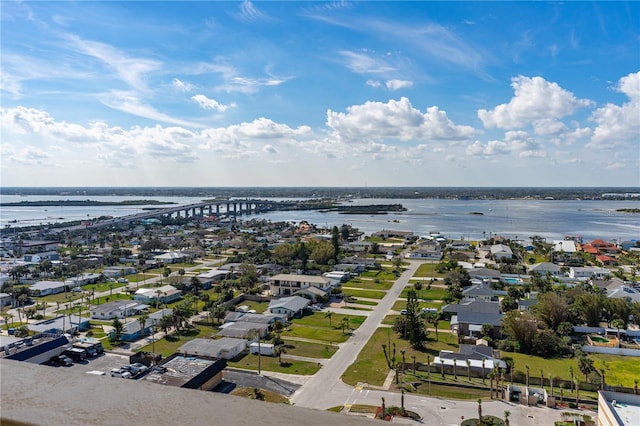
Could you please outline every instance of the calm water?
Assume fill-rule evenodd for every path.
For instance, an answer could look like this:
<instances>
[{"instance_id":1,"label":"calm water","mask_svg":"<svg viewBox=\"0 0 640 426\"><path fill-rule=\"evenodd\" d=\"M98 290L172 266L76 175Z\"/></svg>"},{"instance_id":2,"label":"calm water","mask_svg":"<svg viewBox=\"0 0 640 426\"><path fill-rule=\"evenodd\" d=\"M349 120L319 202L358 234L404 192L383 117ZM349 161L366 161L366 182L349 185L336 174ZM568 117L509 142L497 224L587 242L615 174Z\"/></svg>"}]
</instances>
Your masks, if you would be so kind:
<instances>
[{"instance_id":1,"label":"calm water","mask_svg":"<svg viewBox=\"0 0 640 426\"><path fill-rule=\"evenodd\" d=\"M581 235L586 241L597 238L623 240L640 239L640 215L616 212L621 208L640 208L640 201L526 200L449 200L427 199L364 199L352 201L353 205L402 203L408 211L381 215L345 215L334 212L324 213L313 211L283 211L243 217L248 219L257 217L273 221L284 221L295 222L306 220L320 227L329 227L349 224L367 233L384 229L407 230L422 235L438 231L451 238L468 238L475 239L495 234L511 237L526 238L536 235L551 239L559 239L566 235ZM0 226L20 226L53 223L90 218L106 215L117 217L140 212L143 206L109 207L5 207L0 210ZM49 200L76 200L117 201L140 199L142 197L96 196L63 196L59 197L45 196L2 196L2 202ZM154 197L154 200L186 204L202 201L198 198L182 197ZM473 211L483 215L471 214Z\"/></svg>"}]
</instances>

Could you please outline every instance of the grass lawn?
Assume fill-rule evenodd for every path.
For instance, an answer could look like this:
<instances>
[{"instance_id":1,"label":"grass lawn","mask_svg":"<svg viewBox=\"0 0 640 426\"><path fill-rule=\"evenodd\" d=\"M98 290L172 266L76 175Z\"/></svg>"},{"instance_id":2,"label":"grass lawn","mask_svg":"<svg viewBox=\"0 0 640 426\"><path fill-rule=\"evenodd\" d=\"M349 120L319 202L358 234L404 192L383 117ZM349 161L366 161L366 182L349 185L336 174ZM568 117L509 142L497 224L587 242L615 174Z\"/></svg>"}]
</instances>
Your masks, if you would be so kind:
<instances>
[{"instance_id":1,"label":"grass lawn","mask_svg":"<svg viewBox=\"0 0 640 426\"><path fill-rule=\"evenodd\" d=\"M262 313L266 311L268 309L269 303L268 301L262 302L261 302L245 300L241 302L240 301L239 306L244 305L248 306L250 310L254 310L258 313Z\"/></svg>"},{"instance_id":2,"label":"grass lawn","mask_svg":"<svg viewBox=\"0 0 640 426\"><path fill-rule=\"evenodd\" d=\"M438 324L438 330L439 334L449 334L450 326L450 322L441 320ZM395 324L395 319L401 315L392 315L388 315L383 319L382 324L391 325ZM435 329L432 323L426 323L428 329ZM435 334L435 330L433 333Z\"/></svg>"},{"instance_id":3,"label":"grass lawn","mask_svg":"<svg viewBox=\"0 0 640 426\"><path fill-rule=\"evenodd\" d=\"M343 288L343 294L356 297L375 299L382 299L387 293L383 291L367 290L363 290L347 288Z\"/></svg>"},{"instance_id":4,"label":"grass lawn","mask_svg":"<svg viewBox=\"0 0 640 426\"><path fill-rule=\"evenodd\" d=\"M439 301L432 301L430 302L419 302L419 307L420 309L425 308L435 308L439 310L443 307L443 302ZM391 309L397 311L399 311L406 308L406 300L397 300L394 304Z\"/></svg>"},{"instance_id":5,"label":"grass lawn","mask_svg":"<svg viewBox=\"0 0 640 426\"><path fill-rule=\"evenodd\" d=\"M436 267L439 262L437 261L426 261L420 265L414 274L414 277L421 278L429 279L433 277L436 278L444 278L446 274L436 272Z\"/></svg>"},{"instance_id":6,"label":"grass lawn","mask_svg":"<svg viewBox=\"0 0 640 426\"><path fill-rule=\"evenodd\" d=\"M418 298L424 300L443 300L446 296L447 292L445 288L433 287L428 290L424 286L423 289L417 292ZM408 291L414 287L412 286L407 286L402 292L400 296L402 298L407 298Z\"/></svg>"},{"instance_id":7,"label":"grass lawn","mask_svg":"<svg viewBox=\"0 0 640 426\"><path fill-rule=\"evenodd\" d=\"M314 375L320 368L320 364L286 359L282 359L282 363L281 365L277 357L261 356L260 359L261 370L303 375ZM232 360L227 362L228 366L238 368L253 370L258 370L258 354L245 354L242 358Z\"/></svg>"},{"instance_id":8,"label":"grass lawn","mask_svg":"<svg viewBox=\"0 0 640 426\"><path fill-rule=\"evenodd\" d=\"M357 279L352 279L347 282L342 284L343 287L348 287L364 289L383 290L389 290L393 285L393 281L382 281L376 282L373 280L362 279L356 278Z\"/></svg>"},{"instance_id":9,"label":"grass lawn","mask_svg":"<svg viewBox=\"0 0 640 426\"><path fill-rule=\"evenodd\" d=\"M547 359L536 356L502 351L502 358L511 357L515 360L515 369L524 373L526 372L526 365L530 365L530 376L538 379L541 367L546 378L550 374L566 380L570 380L569 367L573 367L574 375L584 382L584 375L580 373L576 358L557 358ZM633 388L634 382L640 375L640 362L635 362L636 358L613 355L597 354L589 354L589 358L593 359L595 368L598 369L605 368L605 377L606 383L614 386L621 385L626 387Z\"/></svg>"},{"instance_id":10,"label":"grass lawn","mask_svg":"<svg viewBox=\"0 0 640 426\"><path fill-rule=\"evenodd\" d=\"M361 305L376 306L378 305L378 303L374 301L368 300L360 300L356 298L356 302L346 302L349 303L353 303ZM347 306L345 306L345 308L350 308Z\"/></svg>"},{"instance_id":11,"label":"grass lawn","mask_svg":"<svg viewBox=\"0 0 640 426\"><path fill-rule=\"evenodd\" d=\"M297 318L293 320L293 324L304 326L313 327L328 328L332 329L340 325L340 323L345 318L349 319L350 328L357 329L364 321L367 317L362 316L338 314L339 313L332 313L330 317L326 316L328 314L324 312L315 312L312 314L303 316L302 318Z\"/></svg>"},{"instance_id":12,"label":"grass lawn","mask_svg":"<svg viewBox=\"0 0 640 426\"><path fill-rule=\"evenodd\" d=\"M378 271L365 271L359 276L366 278L373 278L373 279L377 278L383 280L393 281L397 278L395 273L394 273L392 268L384 268Z\"/></svg>"},{"instance_id":13,"label":"grass lawn","mask_svg":"<svg viewBox=\"0 0 640 426\"><path fill-rule=\"evenodd\" d=\"M286 353L292 355L314 358L330 358L338 349L338 347L330 344L322 344L285 339L285 345Z\"/></svg>"},{"instance_id":14,"label":"grass lawn","mask_svg":"<svg viewBox=\"0 0 640 426\"><path fill-rule=\"evenodd\" d=\"M405 350L405 361L408 363L412 362L412 356L415 355L418 362L426 362L426 358L428 354L433 357L438 351L443 349L450 350L457 350L456 337L450 334L444 333L439 333L440 341L435 342L435 334L430 333L430 338L426 344L426 350L422 351L414 350L407 341L400 339L390 328L378 328L372 336L358 356L357 360L347 369L342 378L347 384L355 385L359 382L364 382L372 385L379 386L383 384L388 374L389 370L382 347L383 344L389 348L389 344L396 344L396 360L401 361L402 359L401 350Z\"/></svg>"},{"instance_id":15,"label":"grass lawn","mask_svg":"<svg viewBox=\"0 0 640 426\"><path fill-rule=\"evenodd\" d=\"M341 329L338 328L338 324L336 321L335 328L321 327L312 327L300 325L294 323L281 333L282 338L292 337L296 337L333 343L339 343L348 340L349 334L343 333Z\"/></svg>"}]
</instances>

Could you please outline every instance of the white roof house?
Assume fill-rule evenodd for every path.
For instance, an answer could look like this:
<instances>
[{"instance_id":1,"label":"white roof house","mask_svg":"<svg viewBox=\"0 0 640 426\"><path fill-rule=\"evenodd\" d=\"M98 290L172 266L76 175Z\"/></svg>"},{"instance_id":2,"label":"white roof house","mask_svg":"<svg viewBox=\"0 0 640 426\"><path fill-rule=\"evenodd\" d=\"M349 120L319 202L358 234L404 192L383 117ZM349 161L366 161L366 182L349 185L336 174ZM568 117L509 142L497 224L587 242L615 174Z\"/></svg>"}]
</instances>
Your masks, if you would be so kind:
<instances>
[{"instance_id":1,"label":"white roof house","mask_svg":"<svg viewBox=\"0 0 640 426\"><path fill-rule=\"evenodd\" d=\"M28 287L33 291L38 291L41 296L62 293L65 288L65 283L60 281L40 281Z\"/></svg>"},{"instance_id":2,"label":"white roof house","mask_svg":"<svg viewBox=\"0 0 640 426\"><path fill-rule=\"evenodd\" d=\"M328 291L333 285L339 282L336 280L332 280L328 278L320 276L293 274L279 274L272 277L269 282L271 294L278 296L289 296L302 289L310 287L315 287L325 291Z\"/></svg>"},{"instance_id":3,"label":"white roof house","mask_svg":"<svg viewBox=\"0 0 640 426\"><path fill-rule=\"evenodd\" d=\"M572 240L557 240L553 241L553 251L560 252L571 253L575 253L577 252L577 248L574 241Z\"/></svg>"}]
</instances>

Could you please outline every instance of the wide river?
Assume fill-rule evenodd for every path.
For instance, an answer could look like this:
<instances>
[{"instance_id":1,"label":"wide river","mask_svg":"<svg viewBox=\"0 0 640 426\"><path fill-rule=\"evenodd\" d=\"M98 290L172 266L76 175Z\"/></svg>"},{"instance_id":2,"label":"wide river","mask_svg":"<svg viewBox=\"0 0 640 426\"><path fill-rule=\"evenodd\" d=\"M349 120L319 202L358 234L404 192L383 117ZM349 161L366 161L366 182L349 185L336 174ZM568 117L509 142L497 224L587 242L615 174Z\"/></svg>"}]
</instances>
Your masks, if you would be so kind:
<instances>
[{"instance_id":1,"label":"wide river","mask_svg":"<svg viewBox=\"0 0 640 426\"><path fill-rule=\"evenodd\" d=\"M242 217L242 219L261 218L273 221L297 222L305 220L320 227L331 227L349 224L368 234L384 229L412 231L420 236L432 232L439 232L450 238L477 239L497 234L512 238L525 239L534 235L550 239L560 239L566 236L582 236L586 241L598 238L609 240L640 240L640 214L617 212L622 208L640 208L640 201L539 200L453 200L431 199L355 199L350 204L356 205L401 203L408 211L378 215L350 215L333 212L323 213L316 211L280 211ZM142 211L142 206L58 207L21 207L0 207L0 225L14 227L62 222L107 216L124 216ZM142 197L106 196L26 196L12 196L6 195L1 198L3 202L50 200L79 200L112 201L135 200ZM198 198L182 197L153 197L154 200L177 203L181 205L202 201Z\"/></svg>"}]
</instances>

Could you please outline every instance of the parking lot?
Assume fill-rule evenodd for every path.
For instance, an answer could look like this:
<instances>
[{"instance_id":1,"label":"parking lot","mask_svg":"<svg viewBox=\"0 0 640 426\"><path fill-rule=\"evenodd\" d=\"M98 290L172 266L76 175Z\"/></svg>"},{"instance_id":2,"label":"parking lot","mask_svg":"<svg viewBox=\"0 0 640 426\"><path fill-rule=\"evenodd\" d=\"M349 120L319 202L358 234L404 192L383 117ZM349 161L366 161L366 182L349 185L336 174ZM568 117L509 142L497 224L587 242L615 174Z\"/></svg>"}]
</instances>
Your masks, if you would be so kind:
<instances>
[{"instance_id":1,"label":"parking lot","mask_svg":"<svg viewBox=\"0 0 640 426\"><path fill-rule=\"evenodd\" d=\"M74 362L72 366L68 367L60 366L51 366L51 368L70 369L83 372L96 371L104 372L111 380L110 373L111 369L117 368L118 369L123 365L129 364L129 357L111 353L106 353L97 357L78 362ZM116 381L116 378L112 379Z\"/></svg>"}]
</instances>

